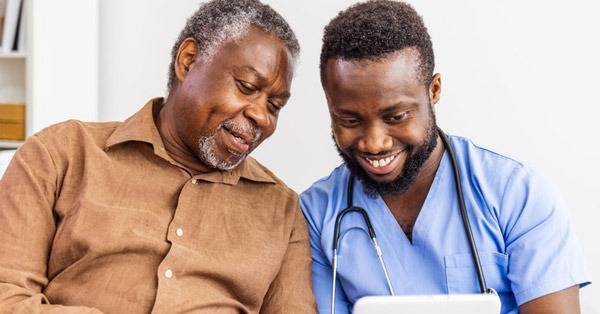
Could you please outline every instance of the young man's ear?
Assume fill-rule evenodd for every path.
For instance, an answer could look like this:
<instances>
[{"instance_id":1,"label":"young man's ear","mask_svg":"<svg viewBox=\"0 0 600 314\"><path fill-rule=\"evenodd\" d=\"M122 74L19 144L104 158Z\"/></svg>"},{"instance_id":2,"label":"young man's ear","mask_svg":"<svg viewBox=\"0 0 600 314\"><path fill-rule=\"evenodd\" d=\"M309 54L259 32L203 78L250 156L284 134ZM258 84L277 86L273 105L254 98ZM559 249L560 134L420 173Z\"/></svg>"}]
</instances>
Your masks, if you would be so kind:
<instances>
[{"instance_id":1,"label":"young man's ear","mask_svg":"<svg viewBox=\"0 0 600 314\"><path fill-rule=\"evenodd\" d=\"M428 88L429 90L430 103L432 105L436 104L439 100L441 96L441 91L442 85L441 80L441 76L439 73L435 73L437 74L434 74Z\"/></svg>"},{"instance_id":2,"label":"young man's ear","mask_svg":"<svg viewBox=\"0 0 600 314\"><path fill-rule=\"evenodd\" d=\"M182 41L178 49L175 64L174 64L176 76L179 82L183 81L189 71L193 66L196 60L198 53L198 45L196 40L190 37L188 37Z\"/></svg>"}]
</instances>

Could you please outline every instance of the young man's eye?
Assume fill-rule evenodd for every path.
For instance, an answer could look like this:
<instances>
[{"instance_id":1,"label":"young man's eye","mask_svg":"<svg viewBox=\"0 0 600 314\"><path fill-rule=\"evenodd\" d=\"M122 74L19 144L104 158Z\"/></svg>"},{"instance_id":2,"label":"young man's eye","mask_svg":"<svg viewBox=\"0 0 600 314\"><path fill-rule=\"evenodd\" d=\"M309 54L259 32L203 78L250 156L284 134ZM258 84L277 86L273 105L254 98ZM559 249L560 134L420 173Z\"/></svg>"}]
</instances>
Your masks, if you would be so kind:
<instances>
[{"instance_id":1,"label":"young man's eye","mask_svg":"<svg viewBox=\"0 0 600 314\"><path fill-rule=\"evenodd\" d=\"M396 114L389 117L388 120L392 122L400 122L404 120L407 116L407 114L405 113L399 113L401 114Z\"/></svg>"},{"instance_id":2,"label":"young man's eye","mask_svg":"<svg viewBox=\"0 0 600 314\"><path fill-rule=\"evenodd\" d=\"M339 120L341 125L345 127L353 127L358 125L360 121L358 119L354 118L340 118Z\"/></svg>"},{"instance_id":3,"label":"young man's eye","mask_svg":"<svg viewBox=\"0 0 600 314\"><path fill-rule=\"evenodd\" d=\"M252 84L244 81L238 80L236 80L236 83L239 90L244 94L248 95L252 94L258 90L258 88Z\"/></svg>"}]
</instances>

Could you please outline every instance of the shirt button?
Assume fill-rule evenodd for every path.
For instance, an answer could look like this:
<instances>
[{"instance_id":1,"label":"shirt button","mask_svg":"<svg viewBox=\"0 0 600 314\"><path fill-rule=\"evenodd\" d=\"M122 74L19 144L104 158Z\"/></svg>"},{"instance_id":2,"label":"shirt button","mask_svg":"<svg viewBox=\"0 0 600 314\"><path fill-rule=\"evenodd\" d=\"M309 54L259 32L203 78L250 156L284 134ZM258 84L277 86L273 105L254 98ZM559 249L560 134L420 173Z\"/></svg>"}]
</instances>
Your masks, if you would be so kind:
<instances>
[{"instance_id":1,"label":"shirt button","mask_svg":"<svg viewBox=\"0 0 600 314\"><path fill-rule=\"evenodd\" d=\"M176 228L176 235L180 237L184 236L183 235L183 230L182 228L178 228L177 230Z\"/></svg>"},{"instance_id":2,"label":"shirt button","mask_svg":"<svg viewBox=\"0 0 600 314\"><path fill-rule=\"evenodd\" d=\"M197 184L197 179L192 179L191 183L192 181L192 184Z\"/></svg>"},{"instance_id":3,"label":"shirt button","mask_svg":"<svg viewBox=\"0 0 600 314\"><path fill-rule=\"evenodd\" d=\"M166 278L170 279L171 278L173 277L173 273L171 269L167 269L164 274Z\"/></svg>"}]
</instances>

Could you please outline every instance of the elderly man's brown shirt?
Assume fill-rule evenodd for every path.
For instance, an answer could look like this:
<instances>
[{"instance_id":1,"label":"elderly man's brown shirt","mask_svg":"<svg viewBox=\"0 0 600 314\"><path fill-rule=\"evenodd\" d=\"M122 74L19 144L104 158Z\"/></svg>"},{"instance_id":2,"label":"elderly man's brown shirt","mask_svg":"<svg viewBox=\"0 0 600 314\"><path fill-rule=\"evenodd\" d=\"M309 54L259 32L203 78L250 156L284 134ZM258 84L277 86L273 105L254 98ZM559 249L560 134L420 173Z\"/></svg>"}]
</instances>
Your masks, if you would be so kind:
<instances>
[{"instance_id":1,"label":"elderly man's brown shirt","mask_svg":"<svg viewBox=\"0 0 600 314\"><path fill-rule=\"evenodd\" d=\"M311 313L315 311L310 281L310 249L305 223L298 206L297 195L260 164L249 157L233 171L216 171L193 176L167 154L154 122L163 100L155 99L123 123L86 123L70 121L53 126L32 137L17 152L0 183L0 312L19 313L51 312L56 313L165 313L194 312L219 313Z\"/></svg>"}]
</instances>

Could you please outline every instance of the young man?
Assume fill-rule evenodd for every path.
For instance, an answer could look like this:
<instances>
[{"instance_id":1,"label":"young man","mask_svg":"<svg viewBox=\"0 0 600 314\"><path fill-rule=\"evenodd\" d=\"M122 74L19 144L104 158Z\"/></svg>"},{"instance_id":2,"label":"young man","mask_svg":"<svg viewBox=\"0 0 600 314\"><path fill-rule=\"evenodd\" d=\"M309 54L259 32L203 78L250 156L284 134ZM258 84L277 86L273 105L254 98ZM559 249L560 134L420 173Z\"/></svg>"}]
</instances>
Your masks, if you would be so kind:
<instances>
[{"instance_id":1,"label":"young man","mask_svg":"<svg viewBox=\"0 0 600 314\"><path fill-rule=\"evenodd\" d=\"M502 313L575 313L579 311L578 289L589 282L578 245L570 226L566 208L557 197L557 193L541 176L519 162L479 147L466 138L444 135L436 124L434 107L441 95L441 75L433 73L434 61L431 40L420 16L406 3L377 0L357 4L340 13L325 28L321 58L321 76L331 116L333 138L344 163L301 195L301 206L309 223L313 260L313 287L320 313L329 313L331 305L333 273L336 262L335 313L348 313L359 298L370 295L419 294L478 293L486 286L498 292L502 304ZM381 264L368 232L366 220L370 221L383 255L385 266ZM474 260L475 252L478 256L486 284L480 283ZM463 196L469 223L463 223L459 195ZM364 211L351 211L338 221L339 214L349 206L360 206ZM471 228L476 251L471 249L466 226ZM338 236L337 245L338 260L334 263L334 236ZM455 179L460 183L463 192L458 192Z\"/></svg>"},{"instance_id":2,"label":"young man","mask_svg":"<svg viewBox=\"0 0 600 314\"><path fill-rule=\"evenodd\" d=\"M310 282L310 251L305 222L299 209L297 195L248 154L275 131L278 113L289 99L294 60L299 50L295 35L282 17L269 7L253 0L217 0L205 4L190 18L173 48L168 97L151 100L137 113L123 123L90 123L71 121L53 126L30 138L17 152L0 183L0 313L190 313L311 313L315 311Z\"/></svg>"}]
</instances>

